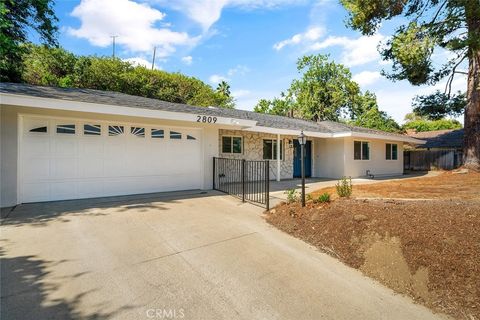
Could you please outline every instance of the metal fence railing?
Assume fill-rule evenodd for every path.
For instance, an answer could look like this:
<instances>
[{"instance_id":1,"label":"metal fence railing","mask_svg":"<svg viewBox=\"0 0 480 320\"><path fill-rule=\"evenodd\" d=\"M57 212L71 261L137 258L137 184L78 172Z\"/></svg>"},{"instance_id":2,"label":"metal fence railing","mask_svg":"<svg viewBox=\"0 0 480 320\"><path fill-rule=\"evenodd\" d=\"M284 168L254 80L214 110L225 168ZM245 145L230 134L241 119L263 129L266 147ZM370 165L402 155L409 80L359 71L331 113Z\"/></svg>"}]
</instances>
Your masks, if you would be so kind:
<instances>
[{"instance_id":1,"label":"metal fence railing","mask_svg":"<svg viewBox=\"0 0 480 320\"><path fill-rule=\"evenodd\" d=\"M213 166L213 189L238 197L244 202L246 201L264 206L269 210L269 160L252 160L238 159L220 158L214 157Z\"/></svg>"}]
</instances>

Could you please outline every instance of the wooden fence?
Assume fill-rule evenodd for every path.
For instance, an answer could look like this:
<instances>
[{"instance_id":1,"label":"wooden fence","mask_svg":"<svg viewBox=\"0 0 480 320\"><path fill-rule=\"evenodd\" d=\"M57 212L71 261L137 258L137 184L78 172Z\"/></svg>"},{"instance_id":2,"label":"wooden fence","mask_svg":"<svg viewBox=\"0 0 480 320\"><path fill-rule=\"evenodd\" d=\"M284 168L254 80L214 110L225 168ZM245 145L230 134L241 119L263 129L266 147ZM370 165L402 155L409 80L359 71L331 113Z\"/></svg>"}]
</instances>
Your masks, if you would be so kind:
<instances>
[{"instance_id":1,"label":"wooden fence","mask_svg":"<svg viewBox=\"0 0 480 320\"><path fill-rule=\"evenodd\" d=\"M444 169L445 170L449 170L457 168L463 164L463 152L453 149L449 149L445 150L420 150L404 151L404 170L417 170L421 171L436 170Z\"/></svg>"}]
</instances>

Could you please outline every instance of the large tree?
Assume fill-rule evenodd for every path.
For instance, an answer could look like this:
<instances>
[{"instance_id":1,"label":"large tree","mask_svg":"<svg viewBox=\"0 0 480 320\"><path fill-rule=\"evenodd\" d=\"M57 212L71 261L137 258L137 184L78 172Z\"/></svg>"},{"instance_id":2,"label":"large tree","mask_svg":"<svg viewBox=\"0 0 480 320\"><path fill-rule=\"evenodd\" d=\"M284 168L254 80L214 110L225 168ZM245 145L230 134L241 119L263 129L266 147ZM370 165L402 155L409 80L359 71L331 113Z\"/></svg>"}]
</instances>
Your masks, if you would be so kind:
<instances>
[{"instance_id":1,"label":"large tree","mask_svg":"<svg viewBox=\"0 0 480 320\"><path fill-rule=\"evenodd\" d=\"M53 46L57 45L56 34L58 29L56 25L57 19L54 13L52 0L0 0L0 7L0 81L11 81L16 82L20 81L21 67L21 57L28 47L24 45L28 40L28 33L32 30L37 32L41 41L47 45Z\"/></svg>"},{"instance_id":2,"label":"large tree","mask_svg":"<svg viewBox=\"0 0 480 320\"><path fill-rule=\"evenodd\" d=\"M375 94L368 91L362 93L357 83L353 81L350 70L344 66L333 61L329 61L329 57L324 55L308 55L297 60L297 69L301 75L300 79L295 79L287 91L281 93L279 98L275 98L271 100L261 99L254 108L255 112L296 117L317 121L329 120L336 121L344 121L350 124L381 130L393 132L400 132L400 126L384 112L379 110Z\"/></svg>"},{"instance_id":3,"label":"large tree","mask_svg":"<svg viewBox=\"0 0 480 320\"><path fill-rule=\"evenodd\" d=\"M464 114L465 138L464 143L465 165L475 170L480 170L480 5L478 0L340 0L350 14L348 24L352 28L360 31L365 35L372 35L377 31L383 21L398 17L402 17L410 22L397 28L394 34L380 49L383 59L393 61L392 73L383 73L392 80L407 80L414 85L433 84L447 77L446 97L450 99L450 87L455 75L466 72L459 70L468 59L467 102ZM435 50L451 50L453 58L446 58L445 62L440 68L435 68L431 58Z\"/></svg>"},{"instance_id":4,"label":"large tree","mask_svg":"<svg viewBox=\"0 0 480 320\"><path fill-rule=\"evenodd\" d=\"M302 75L300 79L294 79L289 90L289 95L294 97L296 108L302 117L316 121L321 120L330 120L337 121L346 113L351 114L355 107L355 99L359 96L360 92L358 84L353 81L350 70L342 65L329 60L327 55L309 55L299 59L297 63L297 69Z\"/></svg>"}]
</instances>

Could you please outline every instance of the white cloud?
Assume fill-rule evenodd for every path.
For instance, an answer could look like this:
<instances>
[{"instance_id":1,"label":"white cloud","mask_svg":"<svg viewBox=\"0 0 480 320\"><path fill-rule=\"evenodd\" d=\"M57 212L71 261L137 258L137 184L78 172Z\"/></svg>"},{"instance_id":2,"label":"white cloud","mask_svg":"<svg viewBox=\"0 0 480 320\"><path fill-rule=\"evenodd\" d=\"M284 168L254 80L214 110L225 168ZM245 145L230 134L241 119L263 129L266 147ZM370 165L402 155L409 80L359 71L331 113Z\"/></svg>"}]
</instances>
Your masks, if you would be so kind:
<instances>
[{"instance_id":1,"label":"white cloud","mask_svg":"<svg viewBox=\"0 0 480 320\"><path fill-rule=\"evenodd\" d=\"M285 47L285 46L302 44L309 43L310 45L321 37L325 34L325 30L323 27L315 26L309 28L303 33L296 34L290 38L276 43L274 44L273 48L278 51Z\"/></svg>"},{"instance_id":2,"label":"white cloud","mask_svg":"<svg viewBox=\"0 0 480 320\"><path fill-rule=\"evenodd\" d=\"M230 79L224 76L216 74L214 74L209 77L210 84L211 83L216 85L222 81L229 81Z\"/></svg>"},{"instance_id":3,"label":"white cloud","mask_svg":"<svg viewBox=\"0 0 480 320\"><path fill-rule=\"evenodd\" d=\"M234 67L229 69L226 73L226 75L218 74L214 74L209 77L209 81L213 84L217 84L222 81L230 81L233 77L238 76L242 76L249 72L251 70L246 66L242 65L238 65Z\"/></svg>"},{"instance_id":4,"label":"white cloud","mask_svg":"<svg viewBox=\"0 0 480 320\"><path fill-rule=\"evenodd\" d=\"M381 78L381 76L380 72L376 71L363 71L361 72L356 74L351 78L361 86L366 86L370 85L374 83Z\"/></svg>"},{"instance_id":5,"label":"white cloud","mask_svg":"<svg viewBox=\"0 0 480 320\"><path fill-rule=\"evenodd\" d=\"M129 0L104 0L100 1L92 0L82 0L79 5L75 7L71 15L81 20L81 26L77 29L69 28L69 33L77 37L86 39L93 45L103 47L111 45L111 35L117 35L116 43L124 47L131 52L152 52L155 45L157 48L157 57L165 57L175 52L175 47L180 45L187 46L192 46L200 39L190 37L186 32L176 32L171 30L166 27L158 28L154 25L165 18L165 14L158 10L153 8L146 4L142 4Z\"/></svg>"},{"instance_id":6,"label":"white cloud","mask_svg":"<svg viewBox=\"0 0 480 320\"><path fill-rule=\"evenodd\" d=\"M237 99L249 96L251 92L248 90L242 89L238 89L240 90L235 90L231 92L232 96L236 99Z\"/></svg>"},{"instance_id":7,"label":"white cloud","mask_svg":"<svg viewBox=\"0 0 480 320\"><path fill-rule=\"evenodd\" d=\"M152 67L152 61L149 61L142 57L134 57L130 58L124 59L123 60L131 63L132 65L137 66L142 66L149 69ZM154 66L154 70L155 69L161 70L161 66L160 68L156 63Z\"/></svg>"},{"instance_id":8,"label":"white cloud","mask_svg":"<svg viewBox=\"0 0 480 320\"><path fill-rule=\"evenodd\" d=\"M191 65L193 63L193 59L192 56L185 56L181 58L182 62L187 65Z\"/></svg>"},{"instance_id":9,"label":"white cloud","mask_svg":"<svg viewBox=\"0 0 480 320\"><path fill-rule=\"evenodd\" d=\"M369 62L380 60L380 56L377 50L377 45L386 37L380 34L376 34L371 36L362 36L356 39L344 37L331 36L322 41L314 43L307 48L308 51L319 51L319 50L334 46L339 46L343 48L341 55L341 62L350 67L365 64Z\"/></svg>"},{"instance_id":10,"label":"white cloud","mask_svg":"<svg viewBox=\"0 0 480 320\"><path fill-rule=\"evenodd\" d=\"M250 71L251 70L247 67L243 65L238 65L233 68L232 68L227 71L227 75L230 77L237 75L244 75Z\"/></svg>"},{"instance_id":11,"label":"white cloud","mask_svg":"<svg viewBox=\"0 0 480 320\"><path fill-rule=\"evenodd\" d=\"M146 0L152 3L159 3L186 14L189 18L199 24L202 28L204 32L208 31L213 24L220 19L222 11L226 7L239 7L245 9L250 9L267 8L269 9L292 4L299 4L307 2L306 0L194 0L180 0L176 1L162 0Z\"/></svg>"}]
</instances>

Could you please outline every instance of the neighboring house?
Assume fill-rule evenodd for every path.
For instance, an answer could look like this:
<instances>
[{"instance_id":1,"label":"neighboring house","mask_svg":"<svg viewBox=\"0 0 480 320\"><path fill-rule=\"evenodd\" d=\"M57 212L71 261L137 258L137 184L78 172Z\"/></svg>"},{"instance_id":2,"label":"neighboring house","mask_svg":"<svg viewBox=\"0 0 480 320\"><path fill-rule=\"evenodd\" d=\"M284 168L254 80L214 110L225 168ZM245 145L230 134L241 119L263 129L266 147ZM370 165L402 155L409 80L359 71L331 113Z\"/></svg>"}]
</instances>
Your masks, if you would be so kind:
<instances>
[{"instance_id":1,"label":"neighboring house","mask_svg":"<svg viewBox=\"0 0 480 320\"><path fill-rule=\"evenodd\" d=\"M407 131L407 135L413 138L424 140L426 144L416 145L412 145L412 148L417 149L437 150L444 149L448 149L461 150L463 149L464 129L450 129L448 130L441 130L420 132L412 131Z\"/></svg>"},{"instance_id":2,"label":"neighboring house","mask_svg":"<svg viewBox=\"0 0 480 320\"><path fill-rule=\"evenodd\" d=\"M450 129L448 130L441 130L420 132L416 132L412 130L407 131L407 135L413 138L425 141L425 143L420 145L416 144L407 144L404 156L404 170L448 170L457 168L463 164L463 147L464 129Z\"/></svg>"},{"instance_id":3,"label":"neighboring house","mask_svg":"<svg viewBox=\"0 0 480 320\"><path fill-rule=\"evenodd\" d=\"M231 109L196 107L118 93L84 89L67 89L19 84L1 83L0 87L1 111L1 207L27 202L46 201L193 189L212 189L213 157L220 157L270 160L271 179L290 179L300 175L300 164L297 137L302 129L308 137L306 148L306 176L337 178L342 176L363 177L369 169L374 175L399 175L403 173L403 143L421 143L412 137L351 126L329 121L316 122Z\"/></svg>"}]
</instances>

